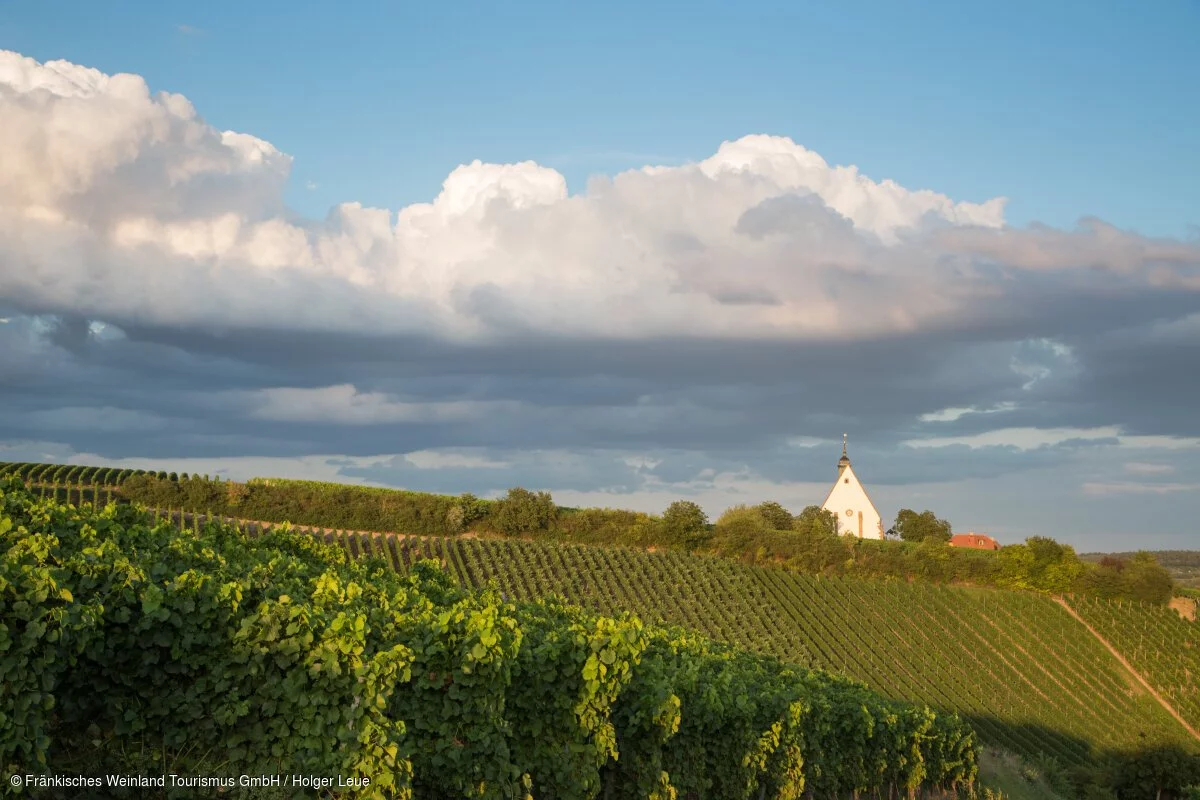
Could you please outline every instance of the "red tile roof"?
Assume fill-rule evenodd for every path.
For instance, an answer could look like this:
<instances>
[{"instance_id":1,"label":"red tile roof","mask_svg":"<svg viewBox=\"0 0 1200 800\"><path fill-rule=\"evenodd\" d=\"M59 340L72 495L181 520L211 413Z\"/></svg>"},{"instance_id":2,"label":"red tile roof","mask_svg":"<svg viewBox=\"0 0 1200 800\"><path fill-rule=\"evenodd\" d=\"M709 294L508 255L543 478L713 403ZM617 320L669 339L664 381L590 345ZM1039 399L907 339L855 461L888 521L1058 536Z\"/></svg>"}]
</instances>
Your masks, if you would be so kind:
<instances>
[{"instance_id":1,"label":"red tile roof","mask_svg":"<svg viewBox=\"0 0 1200 800\"><path fill-rule=\"evenodd\" d=\"M997 550L1001 547L996 540L989 536L972 532L964 534L956 534L951 537L950 546L971 548L976 549Z\"/></svg>"}]
</instances>

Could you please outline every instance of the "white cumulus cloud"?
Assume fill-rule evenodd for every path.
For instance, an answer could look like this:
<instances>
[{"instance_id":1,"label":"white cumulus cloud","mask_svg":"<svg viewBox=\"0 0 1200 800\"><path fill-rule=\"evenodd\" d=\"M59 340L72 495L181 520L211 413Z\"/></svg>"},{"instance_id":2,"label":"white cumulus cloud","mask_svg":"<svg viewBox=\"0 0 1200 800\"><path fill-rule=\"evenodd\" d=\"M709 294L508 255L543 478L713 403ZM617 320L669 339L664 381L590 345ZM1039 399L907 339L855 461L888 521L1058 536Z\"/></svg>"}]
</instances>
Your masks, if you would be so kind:
<instances>
[{"instance_id":1,"label":"white cumulus cloud","mask_svg":"<svg viewBox=\"0 0 1200 800\"><path fill-rule=\"evenodd\" d=\"M683 166L652 166L594 180L583 194L570 195L561 173L536 163L490 164L473 161L454 169L433 201L391 211L344 202L322 220L300 220L282 201L292 159L261 138L211 127L181 94L152 93L143 78L0 52L0 299L34 313L74 315L107 322L226 330L247 327L435 337L479 343L509 336L776 338L795 340L878 337L933 328L946 330L1020 319L1025 307L1016 278L1025 273L1062 272L1077 303L1092 295L1153 288L1200 289L1200 246L1174 241L1150 241L1092 221L1071 232L1006 227L1003 197L972 203L863 176L854 166L831 166L817 154L782 136L753 135L722 144L712 157Z\"/></svg>"}]
</instances>

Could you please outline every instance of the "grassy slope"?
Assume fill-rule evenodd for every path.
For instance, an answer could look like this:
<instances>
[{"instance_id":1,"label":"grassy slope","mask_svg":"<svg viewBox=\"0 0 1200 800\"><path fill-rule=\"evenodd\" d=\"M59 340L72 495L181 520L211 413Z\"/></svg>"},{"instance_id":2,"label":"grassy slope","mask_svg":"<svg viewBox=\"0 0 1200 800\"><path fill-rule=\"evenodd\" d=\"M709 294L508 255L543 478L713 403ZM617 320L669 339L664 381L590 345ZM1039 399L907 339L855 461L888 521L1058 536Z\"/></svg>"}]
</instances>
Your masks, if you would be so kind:
<instances>
[{"instance_id":1,"label":"grassy slope","mask_svg":"<svg viewBox=\"0 0 1200 800\"><path fill-rule=\"evenodd\" d=\"M979 781L981 786L1002 793L1006 800L1063 800L1062 796L1054 791L1045 778L1036 768L1022 763L1020 759L1011 754L989 748L985 748L981 754Z\"/></svg>"}]
</instances>

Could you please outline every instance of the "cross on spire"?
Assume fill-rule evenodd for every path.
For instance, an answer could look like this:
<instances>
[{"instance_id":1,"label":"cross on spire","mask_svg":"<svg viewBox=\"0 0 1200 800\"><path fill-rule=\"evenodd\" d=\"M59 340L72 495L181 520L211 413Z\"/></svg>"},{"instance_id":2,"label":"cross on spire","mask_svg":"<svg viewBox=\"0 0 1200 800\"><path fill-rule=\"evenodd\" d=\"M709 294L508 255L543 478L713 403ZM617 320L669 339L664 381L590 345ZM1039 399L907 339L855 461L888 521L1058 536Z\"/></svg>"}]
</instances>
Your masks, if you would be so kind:
<instances>
[{"instance_id":1,"label":"cross on spire","mask_svg":"<svg viewBox=\"0 0 1200 800\"><path fill-rule=\"evenodd\" d=\"M843 457L847 456L847 442L848 436L845 432L843 435Z\"/></svg>"}]
</instances>

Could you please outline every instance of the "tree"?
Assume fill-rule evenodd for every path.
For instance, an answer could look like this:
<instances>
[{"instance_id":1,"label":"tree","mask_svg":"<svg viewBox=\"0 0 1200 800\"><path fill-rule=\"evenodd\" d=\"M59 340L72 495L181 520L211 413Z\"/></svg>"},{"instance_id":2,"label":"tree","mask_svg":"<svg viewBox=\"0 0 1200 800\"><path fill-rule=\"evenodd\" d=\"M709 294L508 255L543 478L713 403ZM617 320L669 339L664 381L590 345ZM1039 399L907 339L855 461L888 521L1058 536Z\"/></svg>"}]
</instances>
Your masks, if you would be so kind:
<instances>
[{"instance_id":1,"label":"tree","mask_svg":"<svg viewBox=\"0 0 1200 800\"><path fill-rule=\"evenodd\" d=\"M1050 537L1029 537L1026 542L1033 556L1035 588L1059 594L1071 591L1085 573L1086 567L1078 558L1072 546L1060 544Z\"/></svg>"},{"instance_id":2,"label":"tree","mask_svg":"<svg viewBox=\"0 0 1200 800\"><path fill-rule=\"evenodd\" d=\"M228 481L225 485L225 498L227 505L235 507L249 497L250 491L246 484L232 481Z\"/></svg>"},{"instance_id":3,"label":"tree","mask_svg":"<svg viewBox=\"0 0 1200 800\"><path fill-rule=\"evenodd\" d=\"M682 544L690 548L695 546L703 540L708 523L707 515L699 505L691 501L674 501L665 511L663 515L663 525L669 541Z\"/></svg>"},{"instance_id":4,"label":"tree","mask_svg":"<svg viewBox=\"0 0 1200 800\"><path fill-rule=\"evenodd\" d=\"M918 513L910 509L901 509L897 514L893 528L894 534L902 540L909 542L922 542L929 538L944 542L949 542L952 534L952 525L946 520L937 518L933 511L928 510Z\"/></svg>"},{"instance_id":5,"label":"tree","mask_svg":"<svg viewBox=\"0 0 1200 800\"><path fill-rule=\"evenodd\" d=\"M1048 537L1037 536L1027 538L1024 544L1010 545L1001 548L998 555L999 570L996 583L1003 588L1035 590L1062 594L1078 586L1087 586L1085 576L1088 568L1078 557L1071 546L1061 544Z\"/></svg>"},{"instance_id":6,"label":"tree","mask_svg":"<svg viewBox=\"0 0 1200 800\"><path fill-rule=\"evenodd\" d=\"M1117 757L1113 776L1112 787L1120 800L1155 800L1168 797L1183 797L1186 788L1200 781L1200 757L1191 754L1176 745L1154 745L1138 751L1123 754Z\"/></svg>"},{"instance_id":7,"label":"tree","mask_svg":"<svg viewBox=\"0 0 1200 800\"><path fill-rule=\"evenodd\" d=\"M462 523L464 527L470 526L474 522L486 518L489 513L489 509L487 501L481 500L472 493L467 492L460 495L456 506L462 510Z\"/></svg>"},{"instance_id":8,"label":"tree","mask_svg":"<svg viewBox=\"0 0 1200 800\"><path fill-rule=\"evenodd\" d=\"M463 507L458 504L454 504L448 509L445 517L447 530L451 533L458 533L462 532L465 526L465 513Z\"/></svg>"},{"instance_id":9,"label":"tree","mask_svg":"<svg viewBox=\"0 0 1200 800\"><path fill-rule=\"evenodd\" d=\"M1126 566L1126 562L1120 559L1105 555L1095 566L1089 567L1085 564L1085 571L1080 580L1080 587L1083 592L1104 598L1111 599L1123 596L1127 590L1127 585L1123 572Z\"/></svg>"},{"instance_id":10,"label":"tree","mask_svg":"<svg viewBox=\"0 0 1200 800\"><path fill-rule=\"evenodd\" d=\"M792 514L778 502L766 501L755 507L763 519L771 529L785 531L793 529L794 519Z\"/></svg>"},{"instance_id":11,"label":"tree","mask_svg":"<svg viewBox=\"0 0 1200 800\"><path fill-rule=\"evenodd\" d=\"M815 505L806 506L794 519L793 529L805 533L833 535L837 530L837 518L835 513L821 508Z\"/></svg>"},{"instance_id":12,"label":"tree","mask_svg":"<svg viewBox=\"0 0 1200 800\"><path fill-rule=\"evenodd\" d=\"M726 510L717 520L715 526L718 532L722 534L739 534L752 536L771 530L771 526L761 511L761 507L750 507L743 504L734 506Z\"/></svg>"},{"instance_id":13,"label":"tree","mask_svg":"<svg viewBox=\"0 0 1200 800\"><path fill-rule=\"evenodd\" d=\"M1133 599L1151 603L1162 604L1168 603L1174 592L1174 582L1170 574L1158 564L1153 555L1145 551L1139 551L1132 558L1122 573L1127 595Z\"/></svg>"},{"instance_id":14,"label":"tree","mask_svg":"<svg viewBox=\"0 0 1200 800\"><path fill-rule=\"evenodd\" d=\"M519 535L549 529L557 516L557 509L549 493L545 492L533 492L520 487L514 487L509 490L505 498L499 501L491 522L497 530L509 535Z\"/></svg>"}]
</instances>

